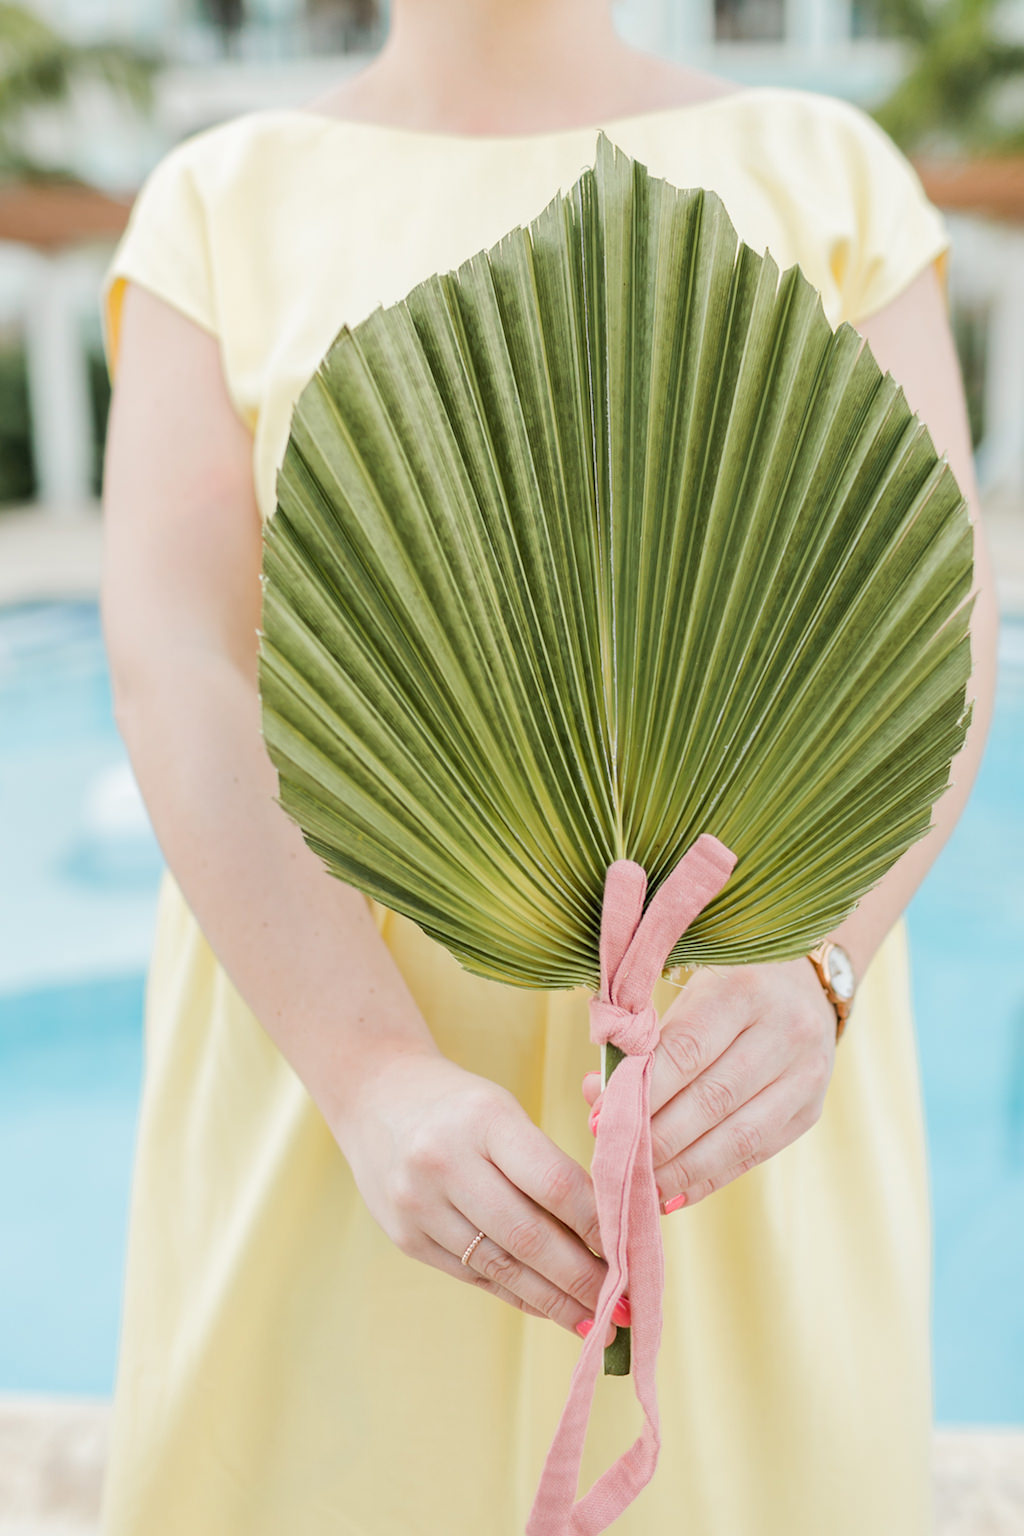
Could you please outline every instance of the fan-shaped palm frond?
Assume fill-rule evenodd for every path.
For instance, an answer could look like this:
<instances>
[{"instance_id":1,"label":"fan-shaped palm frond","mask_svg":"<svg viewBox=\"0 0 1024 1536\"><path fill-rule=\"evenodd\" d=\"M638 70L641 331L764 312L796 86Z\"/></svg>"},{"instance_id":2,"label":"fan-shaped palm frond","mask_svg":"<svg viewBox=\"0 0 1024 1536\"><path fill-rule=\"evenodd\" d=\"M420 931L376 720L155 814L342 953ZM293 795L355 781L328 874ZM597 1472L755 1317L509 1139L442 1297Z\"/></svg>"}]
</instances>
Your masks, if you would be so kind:
<instances>
[{"instance_id":1,"label":"fan-shaped palm frond","mask_svg":"<svg viewBox=\"0 0 1024 1536\"><path fill-rule=\"evenodd\" d=\"M339 334L297 401L264 544L260 680L266 746L279 772L281 803L332 873L416 921L473 972L511 984L557 988L596 983L604 874L615 859L635 859L656 888L699 834L710 831L739 856L734 877L676 944L669 961L738 962L796 957L831 930L927 827L966 729L972 534L963 495L901 390L849 324L832 330L812 283L741 242L716 194L659 180L599 134L596 163L526 226Z\"/></svg>"}]
</instances>

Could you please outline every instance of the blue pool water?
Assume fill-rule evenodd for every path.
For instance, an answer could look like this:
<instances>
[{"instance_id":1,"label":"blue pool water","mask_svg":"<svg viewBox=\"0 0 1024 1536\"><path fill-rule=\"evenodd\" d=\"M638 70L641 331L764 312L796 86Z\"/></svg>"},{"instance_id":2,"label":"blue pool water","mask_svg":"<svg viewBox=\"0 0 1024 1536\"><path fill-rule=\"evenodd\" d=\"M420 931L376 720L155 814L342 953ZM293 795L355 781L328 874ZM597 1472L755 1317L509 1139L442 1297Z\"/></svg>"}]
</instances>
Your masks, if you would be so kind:
<instances>
[{"instance_id":1,"label":"blue pool water","mask_svg":"<svg viewBox=\"0 0 1024 1536\"><path fill-rule=\"evenodd\" d=\"M113 1383L131 1164L141 1066L141 1011L161 860L114 727L96 604L90 601L0 607L0 1385L0 1389L108 1395ZM914 985L930 1146L935 1224L934 1326L937 1418L943 1422L1024 1423L1024 1017L1024 624L1004 625L999 696L988 751L968 808L909 910Z\"/></svg>"},{"instance_id":2,"label":"blue pool water","mask_svg":"<svg viewBox=\"0 0 1024 1536\"><path fill-rule=\"evenodd\" d=\"M1003 625L997 702L986 752L968 807L908 909L915 1005L928 1127L935 1229L935 1282L933 1324L936 1353L937 1414L943 1421L1024 1423L1024 622Z\"/></svg>"}]
</instances>

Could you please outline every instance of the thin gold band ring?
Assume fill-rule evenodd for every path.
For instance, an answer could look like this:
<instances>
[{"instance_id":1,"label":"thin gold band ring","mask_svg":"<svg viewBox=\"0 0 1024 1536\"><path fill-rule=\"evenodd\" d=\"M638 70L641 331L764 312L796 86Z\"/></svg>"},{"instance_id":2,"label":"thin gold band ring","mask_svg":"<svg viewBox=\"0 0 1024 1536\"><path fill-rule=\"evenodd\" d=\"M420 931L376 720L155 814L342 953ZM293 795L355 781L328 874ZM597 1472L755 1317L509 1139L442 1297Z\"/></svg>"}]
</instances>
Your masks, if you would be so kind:
<instances>
[{"instance_id":1,"label":"thin gold band ring","mask_svg":"<svg viewBox=\"0 0 1024 1536\"><path fill-rule=\"evenodd\" d=\"M468 1265L468 1260L479 1244L485 1238L485 1233L479 1230L477 1234L468 1246L461 1258L462 1265Z\"/></svg>"}]
</instances>

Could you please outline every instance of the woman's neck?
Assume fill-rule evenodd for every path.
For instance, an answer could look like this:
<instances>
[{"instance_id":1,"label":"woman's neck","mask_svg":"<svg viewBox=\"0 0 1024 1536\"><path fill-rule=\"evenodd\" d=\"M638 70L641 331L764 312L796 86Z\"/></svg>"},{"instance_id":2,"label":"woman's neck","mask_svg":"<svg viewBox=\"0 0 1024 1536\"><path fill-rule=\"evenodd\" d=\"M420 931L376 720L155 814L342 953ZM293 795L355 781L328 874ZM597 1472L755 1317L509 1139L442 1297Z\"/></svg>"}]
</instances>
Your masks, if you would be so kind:
<instances>
[{"instance_id":1,"label":"woman's neck","mask_svg":"<svg viewBox=\"0 0 1024 1536\"><path fill-rule=\"evenodd\" d=\"M372 63L312 106L341 117L434 132L494 135L545 132L661 108L721 93L731 83L674 65L625 44L614 29L610 0L393 0L389 36Z\"/></svg>"}]
</instances>

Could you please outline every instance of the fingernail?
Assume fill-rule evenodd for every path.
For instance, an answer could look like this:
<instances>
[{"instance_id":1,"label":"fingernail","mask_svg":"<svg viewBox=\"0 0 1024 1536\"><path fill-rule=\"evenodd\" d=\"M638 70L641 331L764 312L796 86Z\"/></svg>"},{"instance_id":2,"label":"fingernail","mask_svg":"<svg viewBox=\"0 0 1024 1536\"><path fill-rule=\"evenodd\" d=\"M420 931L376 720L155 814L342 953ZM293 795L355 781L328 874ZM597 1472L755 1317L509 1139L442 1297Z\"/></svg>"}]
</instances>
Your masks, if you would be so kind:
<instances>
[{"instance_id":1,"label":"fingernail","mask_svg":"<svg viewBox=\"0 0 1024 1536\"><path fill-rule=\"evenodd\" d=\"M600 1109L598 1108L593 1111L590 1117L589 1126L592 1134L596 1136L597 1130L597 1125L600 1114Z\"/></svg>"},{"instance_id":2,"label":"fingernail","mask_svg":"<svg viewBox=\"0 0 1024 1536\"><path fill-rule=\"evenodd\" d=\"M685 1192L678 1195L664 1205L665 1214L668 1214L682 1207L686 1204L687 1196Z\"/></svg>"},{"instance_id":3,"label":"fingernail","mask_svg":"<svg viewBox=\"0 0 1024 1536\"><path fill-rule=\"evenodd\" d=\"M594 1325L594 1318L585 1318L576 1325L576 1331L582 1337L586 1337Z\"/></svg>"},{"instance_id":4,"label":"fingernail","mask_svg":"<svg viewBox=\"0 0 1024 1536\"><path fill-rule=\"evenodd\" d=\"M617 1325L626 1326L631 1326L631 1313L630 1304L628 1298L622 1296L616 1304L610 1319Z\"/></svg>"}]
</instances>

